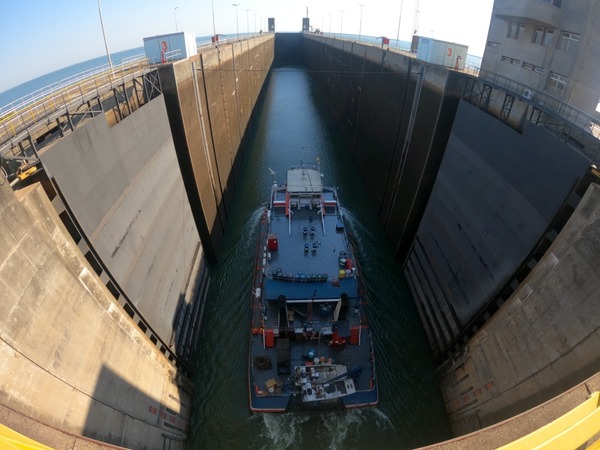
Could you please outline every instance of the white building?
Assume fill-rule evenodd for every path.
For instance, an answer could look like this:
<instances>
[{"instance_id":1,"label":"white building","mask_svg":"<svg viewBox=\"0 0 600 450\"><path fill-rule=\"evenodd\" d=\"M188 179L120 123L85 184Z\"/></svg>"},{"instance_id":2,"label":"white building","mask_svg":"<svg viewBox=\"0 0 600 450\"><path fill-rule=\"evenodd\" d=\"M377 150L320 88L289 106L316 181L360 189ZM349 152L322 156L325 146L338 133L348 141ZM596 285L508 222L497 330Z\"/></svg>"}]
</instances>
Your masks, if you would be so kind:
<instances>
[{"instance_id":1,"label":"white building","mask_svg":"<svg viewBox=\"0 0 600 450\"><path fill-rule=\"evenodd\" d=\"M551 95L588 114L600 118L600 114L597 110L600 102L600 0L495 0L491 20L486 47L482 61L481 70L496 73Z\"/></svg>"}]
</instances>

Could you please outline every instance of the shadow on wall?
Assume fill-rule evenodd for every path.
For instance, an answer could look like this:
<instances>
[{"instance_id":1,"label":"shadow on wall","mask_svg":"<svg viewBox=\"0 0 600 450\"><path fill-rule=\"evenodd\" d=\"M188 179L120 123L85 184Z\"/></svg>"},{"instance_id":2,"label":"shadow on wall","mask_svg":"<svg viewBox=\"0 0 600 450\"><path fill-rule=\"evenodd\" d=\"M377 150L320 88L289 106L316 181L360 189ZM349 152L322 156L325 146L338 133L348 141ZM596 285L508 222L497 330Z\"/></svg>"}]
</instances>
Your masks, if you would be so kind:
<instances>
[{"instance_id":1,"label":"shadow on wall","mask_svg":"<svg viewBox=\"0 0 600 450\"><path fill-rule=\"evenodd\" d=\"M135 377L128 381L105 365L100 371L88 412L83 433L87 437L115 445L130 448L162 449L167 448L173 450L185 449L185 442L189 418L189 402L187 395L173 383L166 389L152 394L155 373L141 368L127 372Z\"/></svg>"}]
</instances>

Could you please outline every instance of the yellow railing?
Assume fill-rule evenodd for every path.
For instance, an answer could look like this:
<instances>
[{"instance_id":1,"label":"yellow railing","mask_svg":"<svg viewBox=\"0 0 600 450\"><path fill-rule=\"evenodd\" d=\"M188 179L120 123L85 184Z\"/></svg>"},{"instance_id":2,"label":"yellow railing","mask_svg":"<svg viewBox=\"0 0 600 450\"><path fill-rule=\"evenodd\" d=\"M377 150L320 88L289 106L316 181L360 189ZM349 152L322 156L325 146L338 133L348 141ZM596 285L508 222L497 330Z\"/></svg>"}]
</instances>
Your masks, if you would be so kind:
<instances>
[{"instance_id":1,"label":"yellow railing","mask_svg":"<svg viewBox=\"0 0 600 450\"><path fill-rule=\"evenodd\" d=\"M552 422L533 432L513 442L501 447L497 450L554 449L559 450L578 449L600 432L600 392L594 392L586 401ZM586 447L588 450L600 448L600 440Z\"/></svg>"},{"instance_id":2,"label":"yellow railing","mask_svg":"<svg viewBox=\"0 0 600 450\"><path fill-rule=\"evenodd\" d=\"M25 436L24 436L5 426L0 423L0 448L10 450L14 449L23 450L52 450L52 448L37 442Z\"/></svg>"}]
</instances>

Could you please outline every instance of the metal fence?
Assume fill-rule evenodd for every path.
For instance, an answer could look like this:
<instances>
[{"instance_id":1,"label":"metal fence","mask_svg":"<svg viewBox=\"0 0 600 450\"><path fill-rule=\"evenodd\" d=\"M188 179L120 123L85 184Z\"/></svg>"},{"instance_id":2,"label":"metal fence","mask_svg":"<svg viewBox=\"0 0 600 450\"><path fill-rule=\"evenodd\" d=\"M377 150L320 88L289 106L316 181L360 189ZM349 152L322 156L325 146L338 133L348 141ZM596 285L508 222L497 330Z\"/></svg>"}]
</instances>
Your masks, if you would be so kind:
<instances>
[{"instance_id":1,"label":"metal fence","mask_svg":"<svg viewBox=\"0 0 600 450\"><path fill-rule=\"evenodd\" d=\"M145 57L134 57L121 64L111 68L105 65L82 72L42 88L7 105L0 110L0 147L14 139L19 139L19 135L35 124L42 120L49 118L55 113L77 107L87 101L91 96L99 96L101 92L115 86L121 85L136 74L149 67L149 63Z\"/></svg>"},{"instance_id":2,"label":"metal fence","mask_svg":"<svg viewBox=\"0 0 600 450\"><path fill-rule=\"evenodd\" d=\"M547 113L555 115L576 128L592 135L597 139L600 139L600 126L598 119L590 115L585 113L555 97L547 93L530 87L500 75L484 70L480 70L478 75L480 79L484 80L486 84L498 89L514 95L519 98L527 100L540 109Z\"/></svg>"}]
</instances>

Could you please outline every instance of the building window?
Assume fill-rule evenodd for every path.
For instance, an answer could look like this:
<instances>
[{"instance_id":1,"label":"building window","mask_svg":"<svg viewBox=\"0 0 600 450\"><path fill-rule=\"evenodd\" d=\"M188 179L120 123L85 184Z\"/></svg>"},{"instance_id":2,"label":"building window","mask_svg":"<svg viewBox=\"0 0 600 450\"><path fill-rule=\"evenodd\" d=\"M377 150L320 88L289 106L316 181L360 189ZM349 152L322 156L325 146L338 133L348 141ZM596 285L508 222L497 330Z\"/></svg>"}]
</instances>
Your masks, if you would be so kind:
<instances>
[{"instance_id":1,"label":"building window","mask_svg":"<svg viewBox=\"0 0 600 450\"><path fill-rule=\"evenodd\" d=\"M521 65L521 61L517 59L506 56L502 56L501 59L501 61L509 63L520 66Z\"/></svg>"},{"instance_id":2,"label":"building window","mask_svg":"<svg viewBox=\"0 0 600 450\"><path fill-rule=\"evenodd\" d=\"M525 29L525 25L523 24L518 23L514 22L510 22L508 26L507 37L508 38L510 38L518 40L520 36L524 35Z\"/></svg>"},{"instance_id":3,"label":"building window","mask_svg":"<svg viewBox=\"0 0 600 450\"><path fill-rule=\"evenodd\" d=\"M551 4L556 7L561 8L562 0L541 0L544 2Z\"/></svg>"},{"instance_id":4,"label":"building window","mask_svg":"<svg viewBox=\"0 0 600 450\"><path fill-rule=\"evenodd\" d=\"M548 47L552 44L553 39L554 31L553 29L546 29L544 35L543 42L542 40L542 45Z\"/></svg>"},{"instance_id":5,"label":"building window","mask_svg":"<svg viewBox=\"0 0 600 450\"><path fill-rule=\"evenodd\" d=\"M500 43L498 42L492 41L488 41L487 44L487 46L492 48L496 48L500 46Z\"/></svg>"},{"instance_id":6,"label":"building window","mask_svg":"<svg viewBox=\"0 0 600 450\"><path fill-rule=\"evenodd\" d=\"M536 27L535 30L532 41L532 43L536 44L540 44L543 42L544 30L546 30L542 27Z\"/></svg>"},{"instance_id":7,"label":"building window","mask_svg":"<svg viewBox=\"0 0 600 450\"><path fill-rule=\"evenodd\" d=\"M563 95L566 87L567 82L567 78L559 74L551 71L546 85L546 91L552 92L561 96Z\"/></svg>"},{"instance_id":8,"label":"building window","mask_svg":"<svg viewBox=\"0 0 600 450\"><path fill-rule=\"evenodd\" d=\"M550 46L552 42L553 34L554 33L553 29L547 29L539 26L535 28L532 40L532 43L541 45L546 46Z\"/></svg>"},{"instance_id":9,"label":"building window","mask_svg":"<svg viewBox=\"0 0 600 450\"><path fill-rule=\"evenodd\" d=\"M570 32L562 31L560 37L558 48L562 50L570 51L575 52L578 50L580 35Z\"/></svg>"},{"instance_id":10,"label":"building window","mask_svg":"<svg viewBox=\"0 0 600 450\"><path fill-rule=\"evenodd\" d=\"M542 67L537 66L530 63L524 62L522 64L522 68L533 71L537 73L542 73L543 71Z\"/></svg>"}]
</instances>

